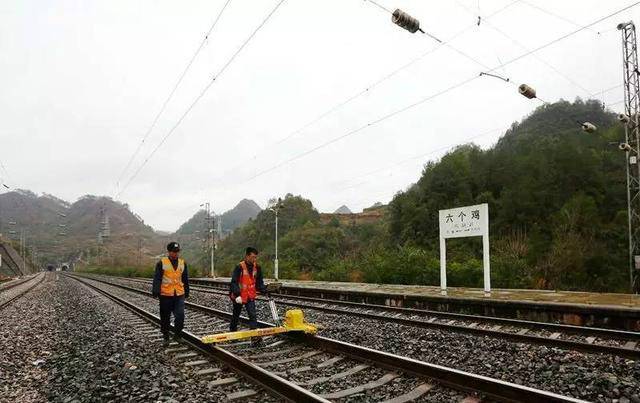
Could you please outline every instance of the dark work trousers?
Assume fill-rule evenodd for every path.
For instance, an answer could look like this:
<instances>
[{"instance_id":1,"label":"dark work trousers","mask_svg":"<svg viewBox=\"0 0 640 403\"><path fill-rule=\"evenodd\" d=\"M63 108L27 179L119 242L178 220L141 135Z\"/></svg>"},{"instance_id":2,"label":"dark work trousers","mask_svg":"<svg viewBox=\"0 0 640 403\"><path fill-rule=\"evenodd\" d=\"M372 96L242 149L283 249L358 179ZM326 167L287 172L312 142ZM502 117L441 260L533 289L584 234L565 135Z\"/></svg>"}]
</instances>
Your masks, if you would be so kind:
<instances>
[{"instance_id":1,"label":"dark work trousers","mask_svg":"<svg viewBox=\"0 0 640 403\"><path fill-rule=\"evenodd\" d=\"M246 309L250 321L249 325L250 329L257 329L257 321L255 301L253 300L249 300L244 305ZM237 331L240 316L243 306L243 304L238 304L233 301L233 315L230 326L230 331Z\"/></svg>"},{"instance_id":2,"label":"dark work trousers","mask_svg":"<svg viewBox=\"0 0 640 403\"><path fill-rule=\"evenodd\" d=\"M180 334L184 325L184 296L164 296L160 295L160 306L161 328L162 333L167 337L169 333L171 312L174 316L174 321L175 333Z\"/></svg>"}]
</instances>

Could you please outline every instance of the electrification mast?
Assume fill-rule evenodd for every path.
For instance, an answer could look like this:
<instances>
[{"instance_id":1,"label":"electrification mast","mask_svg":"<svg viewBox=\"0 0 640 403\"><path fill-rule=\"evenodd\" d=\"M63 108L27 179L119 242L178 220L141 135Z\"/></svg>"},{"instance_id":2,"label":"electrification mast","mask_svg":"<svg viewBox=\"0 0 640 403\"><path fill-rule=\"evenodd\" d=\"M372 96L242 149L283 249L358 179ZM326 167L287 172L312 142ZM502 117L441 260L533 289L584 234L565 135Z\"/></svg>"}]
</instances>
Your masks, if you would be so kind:
<instances>
[{"instance_id":1,"label":"electrification mast","mask_svg":"<svg viewBox=\"0 0 640 403\"><path fill-rule=\"evenodd\" d=\"M625 114L620 118L625 123L625 143L620 147L626 151L627 195L628 209L629 255L629 273L632 292L638 292L637 284L634 291L634 276L640 275L640 165L638 160L640 147L640 126L639 115L640 89L636 33L635 25L631 22L622 23L617 26L622 34L624 95Z\"/></svg>"},{"instance_id":2,"label":"electrification mast","mask_svg":"<svg viewBox=\"0 0 640 403\"><path fill-rule=\"evenodd\" d=\"M205 216L204 220L205 228L207 235L206 241L208 242L210 250L210 276L215 279L215 236L214 215L211 210L211 206L209 202L199 205L205 207Z\"/></svg>"}]
</instances>

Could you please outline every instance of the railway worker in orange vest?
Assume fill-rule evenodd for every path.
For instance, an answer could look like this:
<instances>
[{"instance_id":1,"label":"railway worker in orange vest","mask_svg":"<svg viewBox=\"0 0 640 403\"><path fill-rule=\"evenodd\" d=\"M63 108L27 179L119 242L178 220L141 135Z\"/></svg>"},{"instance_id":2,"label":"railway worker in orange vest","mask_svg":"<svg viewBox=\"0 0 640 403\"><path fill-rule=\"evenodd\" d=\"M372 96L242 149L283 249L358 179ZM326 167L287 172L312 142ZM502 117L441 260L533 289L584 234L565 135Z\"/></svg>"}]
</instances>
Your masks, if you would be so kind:
<instances>
[{"instance_id":1,"label":"railway worker in orange vest","mask_svg":"<svg viewBox=\"0 0 640 403\"><path fill-rule=\"evenodd\" d=\"M230 331L237 331L239 319L243 306L245 307L250 320L249 327L253 329L257 328L257 322L255 301L258 292L262 293L266 293L266 288L264 284L262 272L260 267L257 263L258 250L252 247L247 247L244 259L236 266L232 274L230 286L230 298L233 303L233 315L230 327ZM254 342L259 345L259 338Z\"/></svg>"},{"instance_id":2,"label":"railway worker in orange vest","mask_svg":"<svg viewBox=\"0 0 640 403\"><path fill-rule=\"evenodd\" d=\"M172 312L174 316L174 325L175 331L174 340L179 342L184 323L184 299L189 297L189 281L187 265L183 259L179 258L180 246L177 242L170 242L167 246L168 256L161 259L156 265L152 292L153 296L159 298L161 323L161 330L163 334L165 344L169 344L169 338L170 318Z\"/></svg>"}]
</instances>

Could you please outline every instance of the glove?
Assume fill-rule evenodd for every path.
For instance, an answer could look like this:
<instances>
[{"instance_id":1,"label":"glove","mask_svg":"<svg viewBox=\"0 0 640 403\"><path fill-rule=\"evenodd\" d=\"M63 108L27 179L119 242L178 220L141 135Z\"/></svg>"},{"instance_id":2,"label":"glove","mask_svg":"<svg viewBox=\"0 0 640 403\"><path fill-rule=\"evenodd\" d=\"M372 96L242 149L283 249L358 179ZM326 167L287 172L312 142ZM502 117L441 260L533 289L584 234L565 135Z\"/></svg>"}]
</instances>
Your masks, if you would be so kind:
<instances>
[{"instance_id":1,"label":"glove","mask_svg":"<svg viewBox=\"0 0 640 403\"><path fill-rule=\"evenodd\" d=\"M234 303L241 304L242 304L242 300L241 296L237 296L239 297L236 297L234 301L236 302Z\"/></svg>"}]
</instances>

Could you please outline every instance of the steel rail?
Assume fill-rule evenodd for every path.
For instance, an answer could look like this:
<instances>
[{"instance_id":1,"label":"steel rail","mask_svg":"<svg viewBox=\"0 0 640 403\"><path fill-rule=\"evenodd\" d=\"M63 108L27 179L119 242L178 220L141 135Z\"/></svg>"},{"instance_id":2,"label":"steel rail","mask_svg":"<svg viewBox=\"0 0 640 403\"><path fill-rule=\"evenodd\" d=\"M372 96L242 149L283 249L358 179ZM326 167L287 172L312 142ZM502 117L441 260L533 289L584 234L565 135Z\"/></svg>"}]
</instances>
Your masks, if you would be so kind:
<instances>
[{"instance_id":1,"label":"steel rail","mask_svg":"<svg viewBox=\"0 0 640 403\"><path fill-rule=\"evenodd\" d=\"M433 378L446 386L469 391L480 392L500 401L536 403L543 402L585 402L582 400L492 378L421 361L332 339L320 336L300 335L299 337L307 344L339 354L344 354L356 359L370 361L378 365L416 375L416 376Z\"/></svg>"},{"instance_id":2,"label":"steel rail","mask_svg":"<svg viewBox=\"0 0 640 403\"><path fill-rule=\"evenodd\" d=\"M491 316L467 314L414 308L397 307L378 304L372 304L330 299L287 294L272 294L275 296L290 299L306 301L317 301L320 303L329 303L352 307L366 307L372 309L384 310L394 312L402 312L412 314L423 314L445 318L465 320L481 320L498 324L528 326L535 326L553 331L563 331L568 332L573 331L579 334L597 336L601 336L613 337L612 336L640 340L640 332L627 331L596 327L582 326L516 319ZM193 283L208 289L223 290L224 288L220 283L199 281ZM133 279L128 280L141 281L147 281L149 280L139 278Z\"/></svg>"},{"instance_id":3,"label":"steel rail","mask_svg":"<svg viewBox=\"0 0 640 403\"><path fill-rule=\"evenodd\" d=\"M432 378L453 389L482 393L500 401L511 402L586 402L582 400L492 378L405 357L316 335L300 334L301 335L289 336L312 346L316 346L334 353L347 355L359 361L368 361L379 366L412 374L421 377ZM232 317L232 313L188 302L184 302L186 306L220 317L228 319ZM129 291L149 296L149 292L91 277L86 278ZM258 327L273 327L274 324L258 320ZM241 317L242 322L248 322L248 318Z\"/></svg>"},{"instance_id":4,"label":"steel rail","mask_svg":"<svg viewBox=\"0 0 640 403\"><path fill-rule=\"evenodd\" d=\"M2 309L17 299L25 295L26 294L38 285L41 284L45 277L45 275L37 276L33 276L27 280L15 285L15 286L24 284L33 279L34 283L6 301L0 302L0 309ZM6 288L0 289L1 292L14 288L14 286ZM40 277L38 281L35 281L36 277Z\"/></svg>"},{"instance_id":5,"label":"steel rail","mask_svg":"<svg viewBox=\"0 0 640 403\"><path fill-rule=\"evenodd\" d=\"M187 331L183 331L182 336L183 340L195 348L204 353L227 365L243 376L257 384L261 387L288 401L295 402L319 402L328 403L329 401L301 387L227 351L222 348L203 343L199 337ZM144 318L150 322L158 326L160 325L160 318L152 313L145 310L123 299L89 283L86 280L74 275L64 274L99 292L129 310ZM101 281L104 283L112 286L113 284ZM101 282L99 280L89 278L88 279Z\"/></svg>"},{"instance_id":6,"label":"steel rail","mask_svg":"<svg viewBox=\"0 0 640 403\"><path fill-rule=\"evenodd\" d=\"M330 313L383 321L414 327L436 329L498 338L518 342L549 346L591 353L599 353L622 356L636 360L640 359L640 350L621 346L614 346L551 338L540 336L453 324L432 322L417 319L383 315L360 311L277 300L277 304L318 310ZM588 335L626 340L640 340L640 333L635 332L547 323L490 317L491 321L482 316L446 313L442 315L438 312L405 308L383 307L387 311L408 314L420 314L480 322L498 323L502 325L525 327L565 332L569 334ZM342 301L315 299L308 297L292 297L281 294L271 294L280 298L311 300L315 302L347 306L360 309L379 309L381 305L368 305ZM223 294L222 290L217 292L214 287L191 287L195 291ZM145 279L136 281L146 283Z\"/></svg>"},{"instance_id":7,"label":"steel rail","mask_svg":"<svg viewBox=\"0 0 640 403\"><path fill-rule=\"evenodd\" d=\"M617 355L637 360L640 359L640 350L623 347L598 344L593 344L571 340L557 339L534 335L516 333L498 330L488 329L454 324L431 322L415 319L381 315L377 314L350 310L325 307L319 307L307 304L285 303L283 304L301 307L305 307L342 315L355 316L368 319L384 321L413 327L437 329L447 331L493 337L516 342L523 342L591 353L601 353L613 355Z\"/></svg>"},{"instance_id":8,"label":"steel rail","mask_svg":"<svg viewBox=\"0 0 640 403\"><path fill-rule=\"evenodd\" d=\"M510 326L533 327L537 329L543 329L551 331L559 331L573 334L625 339L626 340L640 340L640 332L626 331L611 329L542 322L478 315L465 314L410 308L385 306L386 305L360 303L347 301L300 296L296 296L285 294L272 294L274 297L325 304L330 304L362 309L368 309L413 315L426 315L457 320L480 321L484 322ZM223 293L219 287L208 286L192 287L196 291ZM323 309L316 306L295 304L284 301L276 301L281 304L293 306L295 305L318 309ZM134 281L145 282L149 282L146 280L137 279Z\"/></svg>"},{"instance_id":9,"label":"steel rail","mask_svg":"<svg viewBox=\"0 0 640 403\"><path fill-rule=\"evenodd\" d=\"M601 337L615 337L623 339L636 340L640 340L640 332L625 331L613 329L600 328L532 321L519 319L504 318L489 316L464 314L411 308L395 307L373 304L366 304L347 301L343 301L300 296L292 296L285 294L273 295L281 298L320 303L339 305L350 307L372 309L396 313L401 313L413 315L427 315L450 319L460 320L477 321L512 326L533 327L553 331L560 331L573 334L586 335Z\"/></svg>"},{"instance_id":10,"label":"steel rail","mask_svg":"<svg viewBox=\"0 0 640 403\"><path fill-rule=\"evenodd\" d=\"M19 285L29 281L29 280L33 279L34 275L30 275L28 276L24 276L27 278L20 279L16 279L10 280L6 282L0 283L0 292L5 291Z\"/></svg>"}]
</instances>

